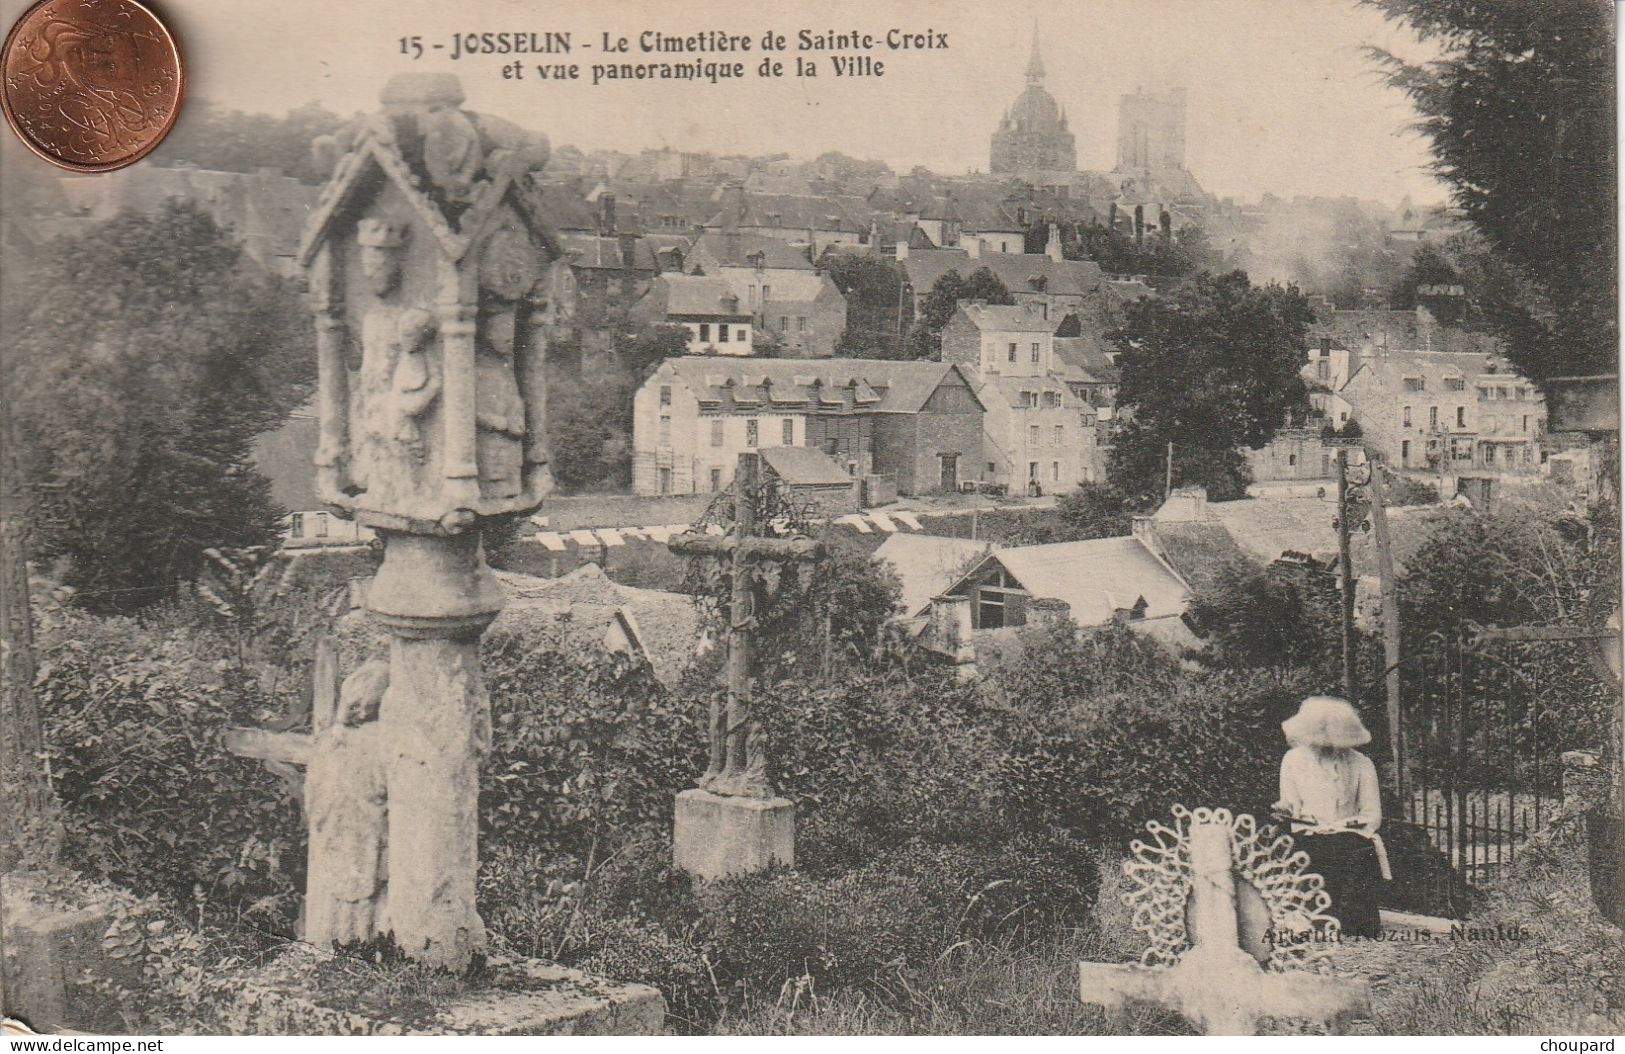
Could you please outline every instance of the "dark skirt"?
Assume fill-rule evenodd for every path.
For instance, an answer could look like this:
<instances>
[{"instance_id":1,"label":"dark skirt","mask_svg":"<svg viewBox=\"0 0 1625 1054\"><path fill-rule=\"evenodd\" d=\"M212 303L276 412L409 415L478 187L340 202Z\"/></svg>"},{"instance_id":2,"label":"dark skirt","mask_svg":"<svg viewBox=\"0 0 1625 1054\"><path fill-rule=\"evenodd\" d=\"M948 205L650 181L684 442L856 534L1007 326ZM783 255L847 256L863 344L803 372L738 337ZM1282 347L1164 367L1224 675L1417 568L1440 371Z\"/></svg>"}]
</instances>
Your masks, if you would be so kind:
<instances>
[{"instance_id":1,"label":"dark skirt","mask_svg":"<svg viewBox=\"0 0 1625 1054\"><path fill-rule=\"evenodd\" d=\"M1309 855L1310 863L1306 870L1321 875L1331 903L1325 913L1339 919L1342 936L1375 938L1381 936L1378 896L1381 880L1380 868L1375 848L1368 838L1352 833L1293 835L1295 843Z\"/></svg>"}]
</instances>

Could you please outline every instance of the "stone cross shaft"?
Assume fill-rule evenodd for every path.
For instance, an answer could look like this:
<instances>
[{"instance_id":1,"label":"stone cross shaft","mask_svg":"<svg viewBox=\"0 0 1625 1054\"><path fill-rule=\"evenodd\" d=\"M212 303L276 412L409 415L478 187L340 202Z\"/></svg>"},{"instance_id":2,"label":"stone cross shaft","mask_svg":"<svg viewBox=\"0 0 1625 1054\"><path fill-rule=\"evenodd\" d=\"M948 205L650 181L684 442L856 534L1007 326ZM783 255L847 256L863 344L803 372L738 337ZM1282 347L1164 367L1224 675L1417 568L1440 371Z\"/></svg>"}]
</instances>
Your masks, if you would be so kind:
<instances>
[{"instance_id":1,"label":"stone cross shaft","mask_svg":"<svg viewBox=\"0 0 1625 1054\"><path fill-rule=\"evenodd\" d=\"M752 678L754 674L754 633L759 587L753 582L753 567L765 561L817 560L824 552L821 542L805 538L777 539L758 537L755 504L760 484L760 458L754 451L740 454L734 480L734 522L732 535L720 538L704 535L675 537L668 545L677 554L728 560L731 567L731 592L727 630L727 677L725 706L713 701L709 718L709 763L697 785L717 795L759 798L777 797L767 767L767 747L761 723L752 710Z\"/></svg>"},{"instance_id":2,"label":"stone cross shaft","mask_svg":"<svg viewBox=\"0 0 1625 1054\"><path fill-rule=\"evenodd\" d=\"M1235 873L1231 849L1232 830L1227 823L1197 821L1190 830L1191 898L1187 916L1194 945L1172 968L1082 962L1079 967L1081 998L1111 1010L1133 1002L1150 1002L1177 1011L1210 1035L1254 1035L1261 1016L1287 1017L1322 1022L1336 1030L1348 1016L1369 1011L1369 994L1366 983L1307 972L1268 972L1240 946Z\"/></svg>"}]
</instances>

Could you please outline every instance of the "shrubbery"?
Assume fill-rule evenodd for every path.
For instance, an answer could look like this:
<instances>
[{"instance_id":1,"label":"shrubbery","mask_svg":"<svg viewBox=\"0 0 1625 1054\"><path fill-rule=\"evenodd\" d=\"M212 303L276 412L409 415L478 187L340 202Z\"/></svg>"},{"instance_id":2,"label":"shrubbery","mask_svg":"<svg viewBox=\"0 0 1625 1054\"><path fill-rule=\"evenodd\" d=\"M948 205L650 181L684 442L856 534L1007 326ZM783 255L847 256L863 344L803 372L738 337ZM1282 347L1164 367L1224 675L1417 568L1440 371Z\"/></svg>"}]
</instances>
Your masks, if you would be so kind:
<instances>
[{"instance_id":1,"label":"shrubbery","mask_svg":"<svg viewBox=\"0 0 1625 1054\"><path fill-rule=\"evenodd\" d=\"M1187 669L1148 639L1121 628L1084 634L1067 625L1025 632L1022 662L986 667L981 681L959 681L946 668L902 666L851 647L827 680L809 672L758 690L780 788L798 803L797 870L716 883L697 893L670 865L671 800L704 767L704 716L716 686L714 667L669 690L626 659L585 662L542 640L493 632L483 648L494 733L482 790L481 912L496 939L518 951L661 987L681 1028L696 1029L789 992L854 988L888 1000L957 947L1020 948L1089 922L1101 853L1117 854L1148 818L1165 815L1173 801L1259 810L1273 799L1280 721L1305 690L1297 670L1224 673ZM226 754L219 738L225 725L260 721L279 708L276 692L238 666L229 640L197 613L142 623L71 616L42 633L42 684L57 785L68 811L75 860L89 872L162 897L185 912L200 885L218 920L240 917L263 929L291 932L304 854L302 823L283 786L258 763Z\"/></svg>"}]
</instances>

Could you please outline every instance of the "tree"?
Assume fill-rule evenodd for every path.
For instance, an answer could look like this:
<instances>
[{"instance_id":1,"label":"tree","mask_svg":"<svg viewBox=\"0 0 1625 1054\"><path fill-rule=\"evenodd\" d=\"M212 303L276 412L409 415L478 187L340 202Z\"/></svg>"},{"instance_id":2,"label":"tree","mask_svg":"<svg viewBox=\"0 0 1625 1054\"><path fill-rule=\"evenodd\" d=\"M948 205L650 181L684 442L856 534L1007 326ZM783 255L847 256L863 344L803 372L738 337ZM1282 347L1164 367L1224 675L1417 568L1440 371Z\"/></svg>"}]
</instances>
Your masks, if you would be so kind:
<instances>
[{"instance_id":1,"label":"tree","mask_svg":"<svg viewBox=\"0 0 1625 1054\"><path fill-rule=\"evenodd\" d=\"M198 571L209 546L247 547L272 541L281 512L270 499L269 483L250 466L252 441L308 399L313 388L314 338L310 319L293 284L240 261L240 249L208 215L187 203L169 202L152 215L123 215L62 244L38 266L26 305L7 318L6 403L15 420L25 479L38 493L39 557L65 560L65 579L84 604L101 610L132 610L169 595Z\"/></svg>"},{"instance_id":2,"label":"tree","mask_svg":"<svg viewBox=\"0 0 1625 1054\"><path fill-rule=\"evenodd\" d=\"M846 327L836 350L837 356L891 359L907 353L900 337L911 319L911 305L904 293L902 276L895 264L872 256L845 252L827 253L823 262L831 279L846 299L847 313Z\"/></svg>"},{"instance_id":3,"label":"tree","mask_svg":"<svg viewBox=\"0 0 1625 1054\"><path fill-rule=\"evenodd\" d=\"M1133 511L1125 495L1109 484L1097 483L1084 483L1058 499L1056 514L1060 522L1055 541L1086 540L1127 535L1131 531Z\"/></svg>"},{"instance_id":4,"label":"tree","mask_svg":"<svg viewBox=\"0 0 1625 1054\"><path fill-rule=\"evenodd\" d=\"M923 300L911 337L915 359L939 359L941 350L941 332L955 312L960 301L980 299L989 304L1004 305L1014 304L1013 297L1000 279L988 267L980 267L966 280L955 270L949 270L936 281Z\"/></svg>"},{"instance_id":5,"label":"tree","mask_svg":"<svg viewBox=\"0 0 1625 1054\"><path fill-rule=\"evenodd\" d=\"M656 324L639 328L618 338L616 342L617 353L627 375L635 382L640 382L665 359L688 354L689 334L687 328L680 325Z\"/></svg>"},{"instance_id":6,"label":"tree","mask_svg":"<svg viewBox=\"0 0 1625 1054\"><path fill-rule=\"evenodd\" d=\"M1207 664L1220 669L1290 666L1306 667L1320 674L1329 690L1339 682L1341 649L1340 612L1336 579L1329 573L1310 568L1290 568L1279 564L1264 568L1240 560L1220 567L1192 599L1188 617L1207 642L1201 659Z\"/></svg>"},{"instance_id":7,"label":"tree","mask_svg":"<svg viewBox=\"0 0 1625 1054\"><path fill-rule=\"evenodd\" d=\"M1596 0L1554 0L1542 4L1471 3L1460 0L1361 0L1435 45L1442 57L1423 65L1410 64L1379 48L1372 51L1393 85L1409 96L1420 114L1419 129L1431 139L1435 171L1452 189L1452 199L1514 273L1492 314L1519 371L1536 380L1568 374L1611 373L1618 370L1615 31L1613 6Z\"/></svg>"},{"instance_id":8,"label":"tree","mask_svg":"<svg viewBox=\"0 0 1625 1054\"><path fill-rule=\"evenodd\" d=\"M1242 496L1250 475L1238 447L1260 448L1271 440L1289 412L1300 413L1307 409L1307 390L1299 374L1311 308L1295 286L1253 287L1243 271L1217 276L1203 273L1167 296L1143 299L1129 308L1125 325L1108 336L1122 349L1118 364L1122 377L1116 406L1127 418L1115 441L1109 471L1110 483L1131 501L1145 503L1162 495L1169 442L1174 445L1173 484L1205 484L1216 501Z\"/></svg>"},{"instance_id":9,"label":"tree","mask_svg":"<svg viewBox=\"0 0 1625 1054\"><path fill-rule=\"evenodd\" d=\"M152 156L152 160L166 164L184 162L205 169L247 173L271 167L309 184L326 180L326 166L312 148L317 137L336 135L346 122L314 101L293 109L281 117L221 110L203 100L188 102L187 120L180 122Z\"/></svg>"},{"instance_id":10,"label":"tree","mask_svg":"<svg viewBox=\"0 0 1625 1054\"><path fill-rule=\"evenodd\" d=\"M632 387L623 376L612 374L573 377L556 375L549 380L547 424L551 468L555 482L564 493L624 490L630 483L631 447Z\"/></svg>"}]
</instances>

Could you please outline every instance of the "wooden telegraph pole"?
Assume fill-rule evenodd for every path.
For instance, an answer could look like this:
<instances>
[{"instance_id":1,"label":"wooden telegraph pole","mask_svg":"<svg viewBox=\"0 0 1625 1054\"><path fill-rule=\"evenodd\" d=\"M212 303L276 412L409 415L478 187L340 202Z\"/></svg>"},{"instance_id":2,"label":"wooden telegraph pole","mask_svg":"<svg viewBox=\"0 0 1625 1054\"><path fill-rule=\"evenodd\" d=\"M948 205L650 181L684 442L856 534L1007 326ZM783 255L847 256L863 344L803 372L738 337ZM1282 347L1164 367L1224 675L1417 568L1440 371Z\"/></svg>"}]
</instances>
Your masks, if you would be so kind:
<instances>
[{"instance_id":1,"label":"wooden telegraph pole","mask_svg":"<svg viewBox=\"0 0 1625 1054\"><path fill-rule=\"evenodd\" d=\"M1339 449L1337 457L1337 491L1338 501L1337 526L1341 606L1342 665L1344 695L1351 705L1358 707L1354 626L1355 599L1350 537L1348 464L1347 449Z\"/></svg>"}]
</instances>

